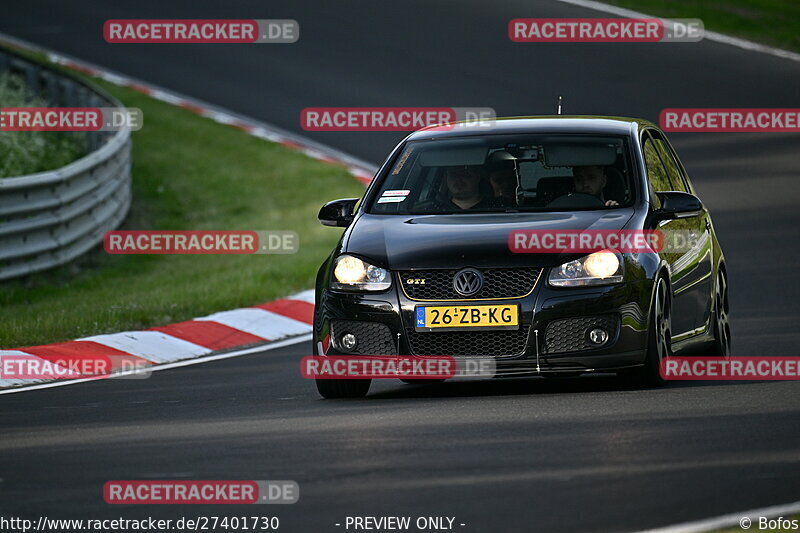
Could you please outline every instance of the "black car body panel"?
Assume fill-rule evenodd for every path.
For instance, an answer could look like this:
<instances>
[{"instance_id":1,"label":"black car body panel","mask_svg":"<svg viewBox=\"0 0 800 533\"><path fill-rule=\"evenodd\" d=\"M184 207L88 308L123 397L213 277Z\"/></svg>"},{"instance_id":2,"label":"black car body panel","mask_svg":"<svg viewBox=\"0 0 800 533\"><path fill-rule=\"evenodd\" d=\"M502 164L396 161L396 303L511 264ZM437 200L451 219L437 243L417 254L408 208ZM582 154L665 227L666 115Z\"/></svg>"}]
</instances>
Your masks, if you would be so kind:
<instances>
[{"instance_id":1,"label":"black car body panel","mask_svg":"<svg viewBox=\"0 0 800 533\"><path fill-rule=\"evenodd\" d=\"M452 265L480 267L521 266L531 265L531 255L510 252L506 238L511 230L538 229L599 229L622 230L633 215L633 209L627 208L610 212L590 211L567 213L525 213L401 216L389 216L366 214L360 215L356 221L358 231L350 233L345 252L363 255L391 270L442 268ZM561 254L537 254L535 266L554 266L570 259Z\"/></svg>"}]
</instances>

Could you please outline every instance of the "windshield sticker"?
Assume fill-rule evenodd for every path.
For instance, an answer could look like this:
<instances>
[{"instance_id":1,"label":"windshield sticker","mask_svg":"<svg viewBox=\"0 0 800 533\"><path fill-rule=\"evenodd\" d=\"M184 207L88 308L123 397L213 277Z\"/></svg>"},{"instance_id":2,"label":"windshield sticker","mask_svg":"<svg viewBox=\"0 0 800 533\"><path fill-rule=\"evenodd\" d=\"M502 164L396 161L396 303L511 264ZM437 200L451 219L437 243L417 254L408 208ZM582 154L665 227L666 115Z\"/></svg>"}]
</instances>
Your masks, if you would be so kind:
<instances>
[{"instance_id":1,"label":"windshield sticker","mask_svg":"<svg viewBox=\"0 0 800 533\"><path fill-rule=\"evenodd\" d=\"M392 171L392 175L396 175L400 173L406 161L411 154L415 147L409 147L404 153L398 163L394 170Z\"/></svg>"},{"instance_id":2,"label":"windshield sticker","mask_svg":"<svg viewBox=\"0 0 800 533\"><path fill-rule=\"evenodd\" d=\"M396 203L403 202L410 193L410 190L387 190L382 193L382 196L378 199L377 203Z\"/></svg>"},{"instance_id":3,"label":"windshield sticker","mask_svg":"<svg viewBox=\"0 0 800 533\"><path fill-rule=\"evenodd\" d=\"M409 195L407 194L410 194L410 190L387 190L382 193L383 198L384 197L396 196L400 196L404 197Z\"/></svg>"}]
</instances>

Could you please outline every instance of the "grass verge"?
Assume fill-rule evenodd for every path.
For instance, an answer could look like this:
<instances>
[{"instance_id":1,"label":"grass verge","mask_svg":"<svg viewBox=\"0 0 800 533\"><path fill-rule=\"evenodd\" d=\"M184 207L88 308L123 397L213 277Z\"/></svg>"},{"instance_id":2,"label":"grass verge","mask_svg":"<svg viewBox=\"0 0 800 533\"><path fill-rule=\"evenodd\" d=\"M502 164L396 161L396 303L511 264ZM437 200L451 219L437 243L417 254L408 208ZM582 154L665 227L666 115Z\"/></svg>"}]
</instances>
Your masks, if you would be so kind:
<instances>
[{"instance_id":1,"label":"grass verge","mask_svg":"<svg viewBox=\"0 0 800 533\"><path fill-rule=\"evenodd\" d=\"M631 9L652 15L668 18L699 18L703 20L706 29L786 49L800 52L800 3L795 0L704 0L700 3L696 0L602 0L606 3Z\"/></svg>"},{"instance_id":2,"label":"grass verge","mask_svg":"<svg viewBox=\"0 0 800 533\"><path fill-rule=\"evenodd\" d=\"M142 108L145 126L133 134L133 205L123 229L295 230L300 235L300 251L291 255L109 255L99 248L66 266L18 280L0 283L0 347L7 348L67 340L88 335L149 328L223 310L260 303L297 291L313 287L315 271L333 247L341 231L321 226L315 217L321 204L330 199L361 196L364 188L342 168L321 163L282 146L268 142L133 91L93 80L129 107Z\"/></svg>"}]
</instances>

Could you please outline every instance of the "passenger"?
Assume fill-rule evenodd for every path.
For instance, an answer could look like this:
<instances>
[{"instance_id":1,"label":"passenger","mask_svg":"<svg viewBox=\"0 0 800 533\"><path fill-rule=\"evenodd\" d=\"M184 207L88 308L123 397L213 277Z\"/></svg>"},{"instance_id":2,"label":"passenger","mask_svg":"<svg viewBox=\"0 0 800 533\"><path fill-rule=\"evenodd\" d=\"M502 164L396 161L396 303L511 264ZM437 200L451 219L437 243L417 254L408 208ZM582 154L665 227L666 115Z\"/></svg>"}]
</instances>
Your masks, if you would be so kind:
<instances>
[{"instance_id":1,"label":"passenger","mask_svg":"<svg viewBox=\"0 0 800 533\"><path fill-rule=\"evenodd\" d=\"M615 206L619 205L617 201L613 200L605 200L603 190L607 182L607 178L603 167L594 165L590 166L577 166L573 167L573 174L574 192L588 194L595 196L603 202L605 206Z\"/></svg>"}]
</instances>

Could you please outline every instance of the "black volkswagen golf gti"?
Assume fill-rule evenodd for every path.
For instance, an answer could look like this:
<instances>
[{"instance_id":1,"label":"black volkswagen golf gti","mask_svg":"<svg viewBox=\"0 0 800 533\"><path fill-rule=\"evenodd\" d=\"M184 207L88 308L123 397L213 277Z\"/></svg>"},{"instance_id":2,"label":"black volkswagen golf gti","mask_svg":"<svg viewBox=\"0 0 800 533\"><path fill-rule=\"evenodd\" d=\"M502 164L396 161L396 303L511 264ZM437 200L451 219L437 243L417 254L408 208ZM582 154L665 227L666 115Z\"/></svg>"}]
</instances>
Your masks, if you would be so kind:
<instances>
[{"instance_id":1,"label":"black volkswagen golf gti","mask_svg":"<svg viewBox=\"0 0 800 533\"><path fill-rule=\"evenodd\" d=\"M362 198L329 201L318 213L322 224L346 228L338 244L317 273L314 355L388 355L490 357L496 364L497 374L559 376L611 371L632 382L655 386L664 382L659 369L662 359L674 355L701 354L727 356L730 349L729 309L725 260L708 215L667 137L654 124L637 118L559 117L503 118L481 127L437 127L416 131L396 146ZM602 235L654 231L683 237L682 245L639 249L538 249L538 253L521 253L511 237L515 233L536 235L582 232ZM369 379L317 379L317 388L325 398L358 397L368 393Z\"/></svg>"}]
</instances>

